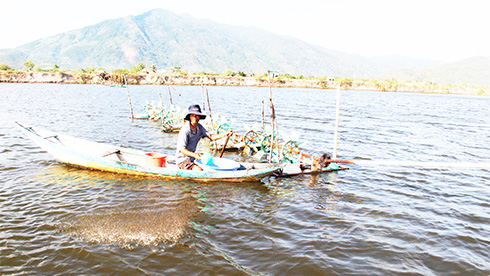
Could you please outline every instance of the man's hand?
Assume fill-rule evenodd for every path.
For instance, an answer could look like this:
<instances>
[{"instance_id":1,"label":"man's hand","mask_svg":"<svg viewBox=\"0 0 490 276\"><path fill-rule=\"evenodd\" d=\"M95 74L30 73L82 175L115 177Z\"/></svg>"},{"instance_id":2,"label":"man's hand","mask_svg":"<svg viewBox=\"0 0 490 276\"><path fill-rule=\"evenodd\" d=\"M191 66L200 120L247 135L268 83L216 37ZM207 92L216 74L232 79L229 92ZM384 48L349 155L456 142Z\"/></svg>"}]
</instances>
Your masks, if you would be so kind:
<instances>
[{"instance_id":1,"label":"man's hand","mask_svg":"<svg viewBox=\"0 0 490 276\"><path fill-rule=\"evenodd\" d=\"M198 153L194 153L194 156L193 157L197 160L201 160L201 155Z\"/></svg>"}]
</instances>

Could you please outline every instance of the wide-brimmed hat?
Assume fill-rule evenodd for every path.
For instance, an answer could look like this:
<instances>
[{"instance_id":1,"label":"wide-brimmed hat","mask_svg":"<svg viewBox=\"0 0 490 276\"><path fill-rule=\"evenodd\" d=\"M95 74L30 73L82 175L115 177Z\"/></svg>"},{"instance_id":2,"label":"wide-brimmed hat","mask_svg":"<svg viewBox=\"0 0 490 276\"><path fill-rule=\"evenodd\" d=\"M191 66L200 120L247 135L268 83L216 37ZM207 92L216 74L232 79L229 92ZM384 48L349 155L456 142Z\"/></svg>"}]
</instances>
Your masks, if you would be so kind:
<instances>
[{"instance_id":1,"label":"wide-brimmed hat","mask_svg":"<svg viewBox=\"0 0 490 276\"><path fill-rule=\"evenodd\" d=\"M190 116L192 114L198 115L200 118L200 119L204 119L206 118L206 114L202 112L200 106L196 104L197 105L191 105L188 110L187 114L186 114L184 119L189 121L190 119L189 115Z\"/></svg>"}]
</instances>

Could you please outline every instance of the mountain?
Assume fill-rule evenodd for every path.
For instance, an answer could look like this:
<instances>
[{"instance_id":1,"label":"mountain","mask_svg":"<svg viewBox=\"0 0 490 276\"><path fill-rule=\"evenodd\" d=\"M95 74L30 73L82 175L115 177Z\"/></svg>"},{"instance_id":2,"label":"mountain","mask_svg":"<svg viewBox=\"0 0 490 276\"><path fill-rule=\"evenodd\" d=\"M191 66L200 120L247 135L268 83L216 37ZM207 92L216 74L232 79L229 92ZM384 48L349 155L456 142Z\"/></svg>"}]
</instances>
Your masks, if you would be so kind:
<instances>
[{"instance_id":1,"label":"mountain","mask_svg":"<svg viewBox=\"0 0 490 276\"><path fill-rule=\"evenodd\" d=\"M128 16L123 18L105 21L95 25L41 39L14 49L0 50L0 62L8 64L15 68L21 68L24 62L30 60L39 68L52 68L55 63L63 69L75 70L88 67L102 67L109 70L117 68L128 68L142 62L148 66L153 65L160 69L177 66L189 72L216 72L221 73L228 69L253 73L264 73L268 70L273 70L294 75L314 75L319 76L346 75L356 77L369 75L376 71L368 60L363 57L330 50L309 44L294 38L278 35L252 27L239 27L215 23L209 20L199 19L188 16L179 16L166 10L156 9L138 16Z\"/></svg>"},{"instance_id":2,"label":"mountain","mask_svg":"<svg viewBox=\"0 0 490 276\"><path fill-rule=\"evenodd\" d=\"M25 61L31 61L38 67L47 69L57 65L62 69L75 70L89 67L110 70L118 68L129 68L142 62L147 66L155 65L159 71L177 66L189 72L209 72L222 73L228 69L250 73L262 74L270 70L293 75L389 79L410 80L414 79L440 83L464 82L468 84L488 86L489 58L476 58L445 65L438 61L424 60L391 55L383 57L369 58L354 54L350 54L310 44L295 38L276 34L253 27L244 27L219 24L207 19L197 19L187 15L178 15L162 9L156 9L140 15L104 21L98 24L40 39L13 49L0 50L0 63L7 64L14 68L21 69Z\"/></svg>"},{"instance_id":3,"label":"mountain","mask_svg":"<svg viewBox=\"0 0 490 276\"><path fill-rule=\"evenodd\" d=\"M191 72L214 72L221 73L228 69L261 74L269 70L295 75L318 76L336 76L365 77L381 71L379 67L368 59L361 56L340 52L309 44L294 38L275 34L252 27L240 27L216 23L210 20L198 19L188 16L179 16L166 10L156 9L140 15L105 21L95 25L45 38L15 48L0 51L0 63L4 63L16 68L22 68L24 62L30 60L39 68L51 68L56 64L63 69L76 70L88 67L102 67L108 70L119 68L128 68L142 62L148 66L155 65L159 70L176 66Z\"/></svg>"},{"instance_id":4,"label":"mountain","mask_svg":"<svg viewBox=\"0 0 490 276\"><path fill-rule=\"evenodd\" d=\"M379 75L377 78L385 79L408 80L415 80L438 83L439 84L451 84L455 85L464 84L482 87L490 87L490 57L484 57L480 56L466 59L451 63L423 69L413 70L408 69L400 70L394 70L384 74Z\"/></svg>"}]
</instances>

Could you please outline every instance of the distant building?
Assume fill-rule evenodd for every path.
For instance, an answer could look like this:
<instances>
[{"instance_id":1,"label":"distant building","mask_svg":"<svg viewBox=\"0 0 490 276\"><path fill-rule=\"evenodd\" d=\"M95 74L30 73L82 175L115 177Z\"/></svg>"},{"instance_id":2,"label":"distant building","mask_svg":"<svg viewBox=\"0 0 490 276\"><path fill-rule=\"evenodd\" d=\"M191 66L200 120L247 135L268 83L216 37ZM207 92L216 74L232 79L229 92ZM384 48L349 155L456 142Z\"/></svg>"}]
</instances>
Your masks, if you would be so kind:
<instances>
[{"instance_id":1,"label":"distant building","mask_svg":"<svg viewBox=\"0 0 490 276\"><path fill-rule=\"evenodd\" d=\"M275 78L279 77L279 73L274 71L269 71L269 75L271 78Z\"/></svg>"}]
</instances>

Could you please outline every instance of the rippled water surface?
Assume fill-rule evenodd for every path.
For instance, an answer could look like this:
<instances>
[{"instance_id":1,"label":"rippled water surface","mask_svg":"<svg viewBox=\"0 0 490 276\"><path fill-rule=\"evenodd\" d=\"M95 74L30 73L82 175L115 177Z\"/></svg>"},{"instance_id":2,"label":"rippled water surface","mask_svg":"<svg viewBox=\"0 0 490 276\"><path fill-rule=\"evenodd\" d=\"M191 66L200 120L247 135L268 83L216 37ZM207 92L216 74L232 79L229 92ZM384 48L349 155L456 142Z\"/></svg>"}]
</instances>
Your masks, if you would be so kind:
<instances>
[{"instance_id":1,"label":"rippled water surface","mask_svg":"<svg viewBox=\"0 0 490 276\"><path fill-rule=\"evenodd\" d=\"M18 84L0 84L0 274L12 275L365 275L490 275L490 169L349 165L350 170L327 174L265 179L260 183L201 183L140 178L74 168L59 163L25 137L14 125L15 121L100 142L173 154L177 135L161 133L158 123L143 120L131 121L126 89L89 85ZM488 163L490 158L490 98L484 97L342 91L338 158L347 159ZM336 92L330 90L286 89L272 88L280 131L290 134L298 133L302 151L314 155L332 151L335 121ZM212 112L234 120L233 129L239 133L261 121L261 101L265 101L267 118L269 89L265 88L208 87ZM140 113L146 101L158 103L160 90L164 102L168 104L168 88L164 86L129 86L134 113ZM202 102L200 87L178 87L171 87L173 103L182 107ZM226 153L229 158L245 159L237 153Z\"/></svg>"}]
</instances>

